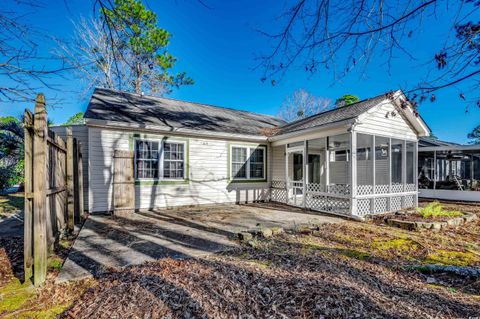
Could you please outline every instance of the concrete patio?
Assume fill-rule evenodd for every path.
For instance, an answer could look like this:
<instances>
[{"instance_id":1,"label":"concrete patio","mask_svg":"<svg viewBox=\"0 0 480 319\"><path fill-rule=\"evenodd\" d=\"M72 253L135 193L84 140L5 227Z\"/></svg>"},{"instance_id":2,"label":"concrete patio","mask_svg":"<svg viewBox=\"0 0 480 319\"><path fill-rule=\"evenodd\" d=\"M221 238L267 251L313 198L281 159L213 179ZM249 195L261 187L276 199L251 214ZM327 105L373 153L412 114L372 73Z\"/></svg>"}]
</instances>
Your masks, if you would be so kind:
<instances>
[{"instance_id":1,"label":"concrete patio","mask_svg":"<svg viewBox=\"0 0 480 319\"><path fill-rule=\"evenodd\" d=\"M264 227L282 227L286 229L291 229L304 225L341 222L345 219L312 212L279 204L267 203L246 205L218 205L156 211L137 212L128 218L116 217L104 215L92 215L86 221L77 238L57 280L59 282L92 276L96 276L111 269L115 269L167 257L176 258L188 258L223 251L236 247L235 237L238 232Z\"/></svg>"}]
</instances>

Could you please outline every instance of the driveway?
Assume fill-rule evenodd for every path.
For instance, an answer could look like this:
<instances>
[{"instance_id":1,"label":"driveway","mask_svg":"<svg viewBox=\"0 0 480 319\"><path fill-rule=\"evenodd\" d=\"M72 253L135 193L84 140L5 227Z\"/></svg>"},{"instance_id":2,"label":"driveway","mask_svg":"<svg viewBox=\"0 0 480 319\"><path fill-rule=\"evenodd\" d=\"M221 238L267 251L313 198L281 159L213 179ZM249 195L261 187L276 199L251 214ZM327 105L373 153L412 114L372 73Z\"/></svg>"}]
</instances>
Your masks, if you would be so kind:
<instances>
[{"instance_id":1,"label":"driveway","mask_svg":"<svg viewBox=\"0 0 480 319\"><path fill-rule=\"evenodd\" d=\"M67 280L77 279L98 275L111 269L118 269L129 265L141 263L167 257L176 258L184 258L200 256L235 248L238 244L234 239L237 232L263 227L282 227L286 229L292 229L303 225L342 222L342 218L319 214L278 204L263 203L248 205L221 205L165 210L138 212L127 218L98 215L91 215L86 221L77 238L57 280L61 282Z\"/></svg>"}]
</instances>

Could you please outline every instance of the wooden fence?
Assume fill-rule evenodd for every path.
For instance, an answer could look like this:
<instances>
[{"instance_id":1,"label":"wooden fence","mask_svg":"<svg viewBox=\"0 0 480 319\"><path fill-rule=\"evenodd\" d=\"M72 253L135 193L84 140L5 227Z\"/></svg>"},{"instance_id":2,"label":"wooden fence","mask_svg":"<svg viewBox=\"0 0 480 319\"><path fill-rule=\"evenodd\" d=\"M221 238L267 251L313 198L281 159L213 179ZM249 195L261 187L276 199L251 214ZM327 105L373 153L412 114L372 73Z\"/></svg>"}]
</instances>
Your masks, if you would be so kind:
<instances>
[{"instance_id":1,"label":"wooden fence","mask_svg":"<svg viewBox=\"0 0 480 319\"><path fill-rule=\"evenodd\" d=\"M48 254L52 253L61 235L74 231L74 224L80 222L83 209L82 160L80 144L72 135L70 129L67 130L67 137L65 141L48 128L45 100L43 94L38 94L33 115L29 110L25 110L24 122L25 138L24 142L25 152L25 205L24 228L24 269L26 281L33 279L33 283L37 286L45 281L47 270L47 262Z\"/></svg>"}]
</instances>

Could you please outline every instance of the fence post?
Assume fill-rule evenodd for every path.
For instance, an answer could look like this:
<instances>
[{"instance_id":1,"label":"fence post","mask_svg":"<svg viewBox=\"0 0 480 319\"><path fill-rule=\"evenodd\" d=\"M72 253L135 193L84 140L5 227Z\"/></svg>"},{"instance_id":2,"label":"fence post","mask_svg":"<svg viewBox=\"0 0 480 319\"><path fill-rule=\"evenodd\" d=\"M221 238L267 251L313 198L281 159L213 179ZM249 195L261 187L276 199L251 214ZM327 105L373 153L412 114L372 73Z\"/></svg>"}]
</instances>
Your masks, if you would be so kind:
<instances>
[{"instance_id":1,"label":"fence post","mask_svg":"<svg viewBox=\"0 0 480 319\"><path fill-rule=\"evenodd\" d=\"M33 126L33 115L29 110L25 110L24 117L24 185L24 241L24 274L25 282L31 279L33 272L33 246L32 248L33 240L32 236L33 228L33 213L32 196L33 192L32 177L32 172L33 156L32 152L33 144L32 130Z\"/></svg>"},{"instance_id":2,"label":"fence post","mask_svg":"<svg viewBox=\"0 0 480 319\"><path fill-rule=\"evenodd\" d=\"M34 245L33 249L34 263L34 284L37 286L44 282L46 278L47 258L46 209L46 166L47 134L47 114L45 104L45 99L43 94L38 94L36 98L34 121L34 128L33 151L34 155L33 180L33 241Z\"/></svg>"},{"instance_id":3,"label":"fence post","mask_svg":"<svg viewBox=\"0 0 480 319\"><path fill-rule=\"evenodd\" d=\"M70 232L73 232L74 228L74 182L74 165L73 161L74 155L74 147L72 131L71 127L67 127L66 144L67 151L66 156L67 165L66 166L66 173L67 195L67 227Z\"/></svg>"},{"instance_id":4,"label":"fence post","mask_svg":"<svg viewBox=\"0 0 480 319\"><path fill-rule=\"evenodd\" d=\"M84 203L83 182L83 160L81 147L81 143L77 143L78 151L77 150L78 157L77 165L78 175L78 190L79 196L78 194L79 202L79 218L81 219L82 215L84 211Z\"/></svg>"}]
</instances>

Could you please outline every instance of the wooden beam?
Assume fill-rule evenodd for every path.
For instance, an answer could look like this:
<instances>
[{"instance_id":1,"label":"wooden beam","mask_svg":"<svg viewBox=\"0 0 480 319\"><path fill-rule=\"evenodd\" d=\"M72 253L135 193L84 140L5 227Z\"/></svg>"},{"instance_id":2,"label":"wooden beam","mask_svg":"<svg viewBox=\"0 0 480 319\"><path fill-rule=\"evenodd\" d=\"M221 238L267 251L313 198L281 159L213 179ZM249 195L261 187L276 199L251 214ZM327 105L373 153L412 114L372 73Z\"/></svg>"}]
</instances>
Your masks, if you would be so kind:
<instances>
[{"instance_id":1,"label":"wooden beam","mask_svg":"<svg viewBox=\"0 0 480 319\"><path fill-rule=\"evenodd\" d=\"M46 163L47 141L47 113L45 105L45 99L43 94L38 94L36 99L34 119L34 127L33 150L34 157L33 164L33 191L34 195L33 202L33 241L34 271L33 275L34 279L34 284L37 286L43 283L46 279L47 265L47 244L46 221L47 217L46 196Z\"/></svg>"},{"instance_id":2,"label":"wooden beam","mask_svg":"<svg viewBox=\"0 0 480 319\"><path fill-rule=\"evenodd\" d=\"M33 274L33 205L32 201L33 195L33 177L32 173L33 169L32 167L33 163L33 138L31 130L26 127L31 127L33 124L33 115L29 110L25 110L24 117L24 187L25 191L24 202L24 276L25 282L30 281Z\"/></svg>"}]
</instances>

